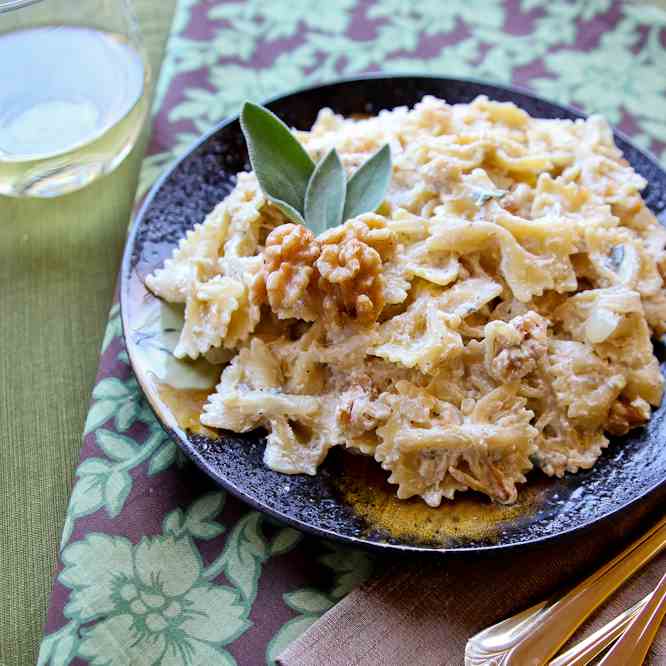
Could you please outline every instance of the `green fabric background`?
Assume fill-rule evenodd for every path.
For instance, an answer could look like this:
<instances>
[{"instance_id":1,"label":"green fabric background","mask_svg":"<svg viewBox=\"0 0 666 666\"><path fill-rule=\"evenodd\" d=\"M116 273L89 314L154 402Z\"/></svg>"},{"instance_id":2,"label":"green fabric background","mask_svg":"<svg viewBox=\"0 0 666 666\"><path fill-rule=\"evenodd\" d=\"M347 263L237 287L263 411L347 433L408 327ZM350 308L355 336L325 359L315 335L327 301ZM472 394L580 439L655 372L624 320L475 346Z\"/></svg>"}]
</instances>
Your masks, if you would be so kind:
<instances>
[{"instance_id":1,"label":"green fabric background","mask_svg":"<svg viewBox=\"0 0 666 666\"><path fill-rule=\"evenodd\" d=\"M115 172L82 191L58 199L42 201L0 198L0 498L0 666L34 664L45 618L63 519L81 444L81 435L98 362L101 338L105 327L147 134L126 161ZM176 0L133 0L156 79Z\"/></svg>"}]
</instances>

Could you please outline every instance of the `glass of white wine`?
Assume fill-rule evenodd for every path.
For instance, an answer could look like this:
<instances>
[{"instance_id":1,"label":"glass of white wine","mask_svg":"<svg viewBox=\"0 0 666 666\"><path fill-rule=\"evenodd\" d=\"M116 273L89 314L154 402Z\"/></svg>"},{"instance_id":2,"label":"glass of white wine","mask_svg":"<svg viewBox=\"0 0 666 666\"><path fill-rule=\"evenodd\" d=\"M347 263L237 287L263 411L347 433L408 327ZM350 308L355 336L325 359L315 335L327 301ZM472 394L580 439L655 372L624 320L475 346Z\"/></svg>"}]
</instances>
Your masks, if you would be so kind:
<instances>
[{"instance_id":1,"label":"glass of white wine","mask_svg":"<svg viewBox=\"0 0 666 666\"><path fill-rule=\"evenodd\" d=\"M147 112L150 74L139 29L129 0L0 0L0 195L39 197L52 197L81 188L119 165L135 144Z\"/></svg>"}]
</instances>

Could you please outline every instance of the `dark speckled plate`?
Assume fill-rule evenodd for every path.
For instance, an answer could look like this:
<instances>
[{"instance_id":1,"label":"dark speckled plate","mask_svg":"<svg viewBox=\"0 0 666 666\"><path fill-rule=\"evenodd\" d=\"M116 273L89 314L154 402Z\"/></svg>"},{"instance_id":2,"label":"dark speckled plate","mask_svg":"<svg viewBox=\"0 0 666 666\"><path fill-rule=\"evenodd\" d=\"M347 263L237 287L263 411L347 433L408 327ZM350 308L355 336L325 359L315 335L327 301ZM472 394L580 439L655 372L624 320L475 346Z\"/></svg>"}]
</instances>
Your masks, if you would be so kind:
<instances>
[{"instance_id":1,"label":"dark speckled plate","mask_svg":"<svg viewBox=\"0 0 666 666\"><path fill-rule=\"evenodd\" d=\"M212 478L254 507L296 527L323 536L383 549L446 551L476 551L539 543L585 530L602 529L609 518L627 520L664 500L666 493L665 406L655 412L648 426L619 441L614 441L592 470L556 480L533 471L516 505L502 508L471 492L434 510L419 500L397 501L385 480L386 474L371 460L334 449L317 476L286 476L269 470L262 465L264 442L261 431L241 436L209 432L197 421L201 405L220 373L205 363L184 364L171 356L182 318L182 312L155 299L144 287L143 278L161 264L187 230L200 221L234 186L234 174L248 168L246 148L237 119L225 121L201 140L154 187L133 225L122 266L121 298L124 330L130 359L139 382L162 424L188 455ZM344 115L370 113L400 105L411 105L430 93L452 102L468 102L481 93L499 101L512 101L536 117L578 118L578 113L515 90L477 82L435 78L395 76L342 81L294 93L272 101L268 106L293 127L309 129L321 107L327 106ZM618 134L615 140L635 169L650 182L644 197L657 215L666 209L666 175L655 161Z\"/></svg>"}]
</instances>

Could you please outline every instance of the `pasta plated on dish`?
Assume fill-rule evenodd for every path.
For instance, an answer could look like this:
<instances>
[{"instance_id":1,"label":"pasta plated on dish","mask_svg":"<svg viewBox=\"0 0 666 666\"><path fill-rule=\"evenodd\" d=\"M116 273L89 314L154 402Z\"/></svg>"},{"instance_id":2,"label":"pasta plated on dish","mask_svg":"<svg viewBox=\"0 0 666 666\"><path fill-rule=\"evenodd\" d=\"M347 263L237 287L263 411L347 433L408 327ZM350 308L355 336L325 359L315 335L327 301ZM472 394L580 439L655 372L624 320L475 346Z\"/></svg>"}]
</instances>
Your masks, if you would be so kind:
<instances>
[{"instance_id":1,"label":"pasta plated on dish","mask_svg":"<svg viewBox=\"0 0 666 666\"><path fill-rule=\"evenodd\" d=\"M165 301L185 304L185 322L174 355L219 364L222 377L199 417L203 425L242 433L263 426L268 432L263 462L283 474L315 474L331 447L340 446L372 457L387 471L400 499L419 496L432 507L464 490L476 490L501 503L512 503L531 468L555 477L592 467L609 440L645 423L662 398L663 380L650 338L666 333L666 233L640 197L646 183L623 158L603 117L576 121L533 118L516 106L479 97L469 104L452 104L427 96L412 109L401 107L366 118L343 118L323 108L311 130L292 133L315 163L335 148L348 179L386 143L393 163L387 193L376 210L349 217L317 234L285 215L284 208L263 193L254 171L239 173L234 190L182 240L170 258L145 281L150 290Z\"/></svg>"}]
</instances>

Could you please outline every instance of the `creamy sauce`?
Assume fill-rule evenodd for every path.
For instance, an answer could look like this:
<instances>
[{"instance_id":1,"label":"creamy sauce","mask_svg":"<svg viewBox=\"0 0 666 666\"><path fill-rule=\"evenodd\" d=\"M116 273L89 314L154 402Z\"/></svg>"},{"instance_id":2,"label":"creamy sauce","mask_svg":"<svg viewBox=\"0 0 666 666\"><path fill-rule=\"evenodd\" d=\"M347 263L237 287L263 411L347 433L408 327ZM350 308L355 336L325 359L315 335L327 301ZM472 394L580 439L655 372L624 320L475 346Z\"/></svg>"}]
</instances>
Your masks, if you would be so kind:
<instances>
[{"instance_id":1,"label":"creamy sauce","mask_svg":"<svg viewBox=\"0 0 666 666\"><path fill-rule=\"evenodd\" d=\"M387 473L380 469L370 458L345 453L343 460L344 471L335 482L345 503L353 507L355 513L367 522L370 530L377 529L386 532L397 539L421 543L433 543L445 545L452 540L483 540L496 541L503 527L525 515L529 515L537 510L546 488L552 481L537 479L521 491L517 502L511 505L503 505L492 502L476 494L458 493L454 502L445 501L437 508L430 507L417 497L406 500L397 499L394 486L386 482Z\"/></svg>"},{"instance_id":2,"label":"creamy sauce","mask_svg":"<svg viewBox=\"0 0 666 666\"><path fill-rule=\"evenodd\" d=\"M155 387L160 399L168 409L175 419L179 427L186 431L206 436L212 439L219 439L219 434L201 424L200 417L203 407L208 397L209 390L191 389L177 389L167 384L156 382Z\"/></svg>"}]
</instances>

